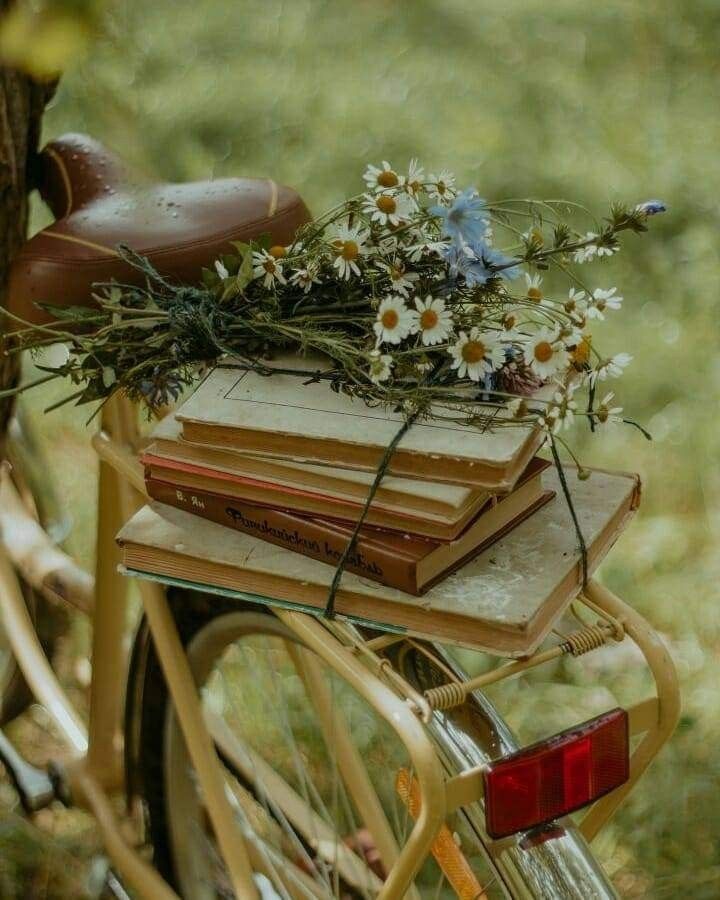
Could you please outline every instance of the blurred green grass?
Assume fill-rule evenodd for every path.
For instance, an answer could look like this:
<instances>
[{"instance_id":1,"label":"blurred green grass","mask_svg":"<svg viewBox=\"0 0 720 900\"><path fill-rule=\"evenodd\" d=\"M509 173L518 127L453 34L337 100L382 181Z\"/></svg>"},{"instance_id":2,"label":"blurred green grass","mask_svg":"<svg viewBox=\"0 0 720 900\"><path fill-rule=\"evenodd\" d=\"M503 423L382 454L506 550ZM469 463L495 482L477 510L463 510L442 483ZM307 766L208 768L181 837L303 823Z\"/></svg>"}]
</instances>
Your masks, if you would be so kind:
<instances>
[{"instance_id":1,"label":"blurred green grass","mask_svg":"<svg viewBox=\"0 0 720 900\"><path fill-rule=\"evenodd\" d=\"M669 209L644 238L628 237L621 255L589 271L592 286L619 285L626 307L595 334L608 349L630 351L636 360L616 389L622 405L655 436L651 444L629 427L591 441L579 432L575 440L585 462L642 472L646 488L640 516L602 568L605 581L639 609L670 641L682 676L684 713L678 732L596 847L623 896L712 898L720 895L720 693L717 689L720 627L718 531L720 433L716 419L720 369L718 335L720 128L716 97L719 70L720 8L714 0L610 0L604 3L462 0L366 0L352 5L310 0L170 2L129 0L113 4L109 27L90 58L64 77L45 122L46 139L68 130L89 132L109 143L149 178L182 180L234 174L269 176L296 186L316 212L361 188L364 165L385 158L402 167L414 155L432 169L447 167L486 196L567 197L601 214L611 200L665 199ZM39 415L48 398L35 396L27 404L44 437L64 500L78 512L72 547L86 563L92 559L91 457L83 410ZM513 686L512 723L521 728L564 707L586 717L607 699L604 688L632 692L645 683L631 660L619 660L621 674L560 668ZM47 220L35 207L35 226Z\"/></svg>"}]
</instances>

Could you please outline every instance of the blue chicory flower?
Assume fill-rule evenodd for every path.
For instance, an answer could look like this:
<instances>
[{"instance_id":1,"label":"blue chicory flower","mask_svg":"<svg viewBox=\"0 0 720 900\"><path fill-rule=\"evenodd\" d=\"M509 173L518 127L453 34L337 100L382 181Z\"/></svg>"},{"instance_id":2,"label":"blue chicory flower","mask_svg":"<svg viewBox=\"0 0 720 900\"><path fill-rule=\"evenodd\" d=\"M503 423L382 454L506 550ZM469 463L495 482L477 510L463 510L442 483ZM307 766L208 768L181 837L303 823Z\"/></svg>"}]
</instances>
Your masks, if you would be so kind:
<instances>
[{"instance_id":1,"label":"blue chicory flower","mask_svg":"<svg viewBox=\"0 0 720 900\"><path fill-rule=\"evenodd\" d=\"M452 245L443 252L444 257L448 263L451 277L455 278L459 275L463 275L468 286L472 287L486 284L492 277L501 277L507 280L512 280L520 275L520 266L512 264L516 261L486 243L483 239L463 247L457 247Z\"/></svg>"},{"instance_id":2,"label":"blue chicory flower","mask_svg":"<svg viewBox=\"0 0 720 900\"><path fill-rule=\"evenodd\" d=\"M666 211L666 207L662 201L655 199L643 202L637 205L636 210L643 213L647 216L655 215Z\"/></svg>"},{"instance_id":3,"label":"blue chicory flower","mask_svg":"<svg viewBox=\"0 0 720 900\"><path fill-rule=\"evenodd\" d=\"M489 222L484 199L480 198L475 188L467 188L457 196L450 207L440 206L434 206L429 210L431 214L443 220L442 231L443 235L450 238L459 245L481 242Z\"/></svg>"}]
</instances>

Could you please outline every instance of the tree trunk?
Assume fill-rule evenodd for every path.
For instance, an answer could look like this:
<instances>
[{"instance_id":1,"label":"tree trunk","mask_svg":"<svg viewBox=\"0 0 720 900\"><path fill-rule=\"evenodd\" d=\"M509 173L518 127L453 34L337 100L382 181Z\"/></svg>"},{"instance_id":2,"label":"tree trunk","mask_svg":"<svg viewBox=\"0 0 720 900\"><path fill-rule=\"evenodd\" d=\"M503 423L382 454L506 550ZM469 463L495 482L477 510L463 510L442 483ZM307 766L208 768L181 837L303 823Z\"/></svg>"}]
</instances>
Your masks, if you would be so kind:
<instances>
[{"instance_id":1,"label":"tree trunk","mask_svg":"<svg viewBox=\"0 0 720 900\"><path fill-rule=\"evenodd\" d=\"M8 271L13 257L25 239L28 219L28 193L33 187L31 174L40 136L41 120L45 105L54 93L55 83L38 83L23 73L0 66L0 304L4 305ZM12 385L18 377L19 359L15 356L0 356L0 390ZM13 406L11 401L0 399L0 442L4 434ZM6 0L0 0L0 16L11 4Z\"/></svg>"}]
</instances>

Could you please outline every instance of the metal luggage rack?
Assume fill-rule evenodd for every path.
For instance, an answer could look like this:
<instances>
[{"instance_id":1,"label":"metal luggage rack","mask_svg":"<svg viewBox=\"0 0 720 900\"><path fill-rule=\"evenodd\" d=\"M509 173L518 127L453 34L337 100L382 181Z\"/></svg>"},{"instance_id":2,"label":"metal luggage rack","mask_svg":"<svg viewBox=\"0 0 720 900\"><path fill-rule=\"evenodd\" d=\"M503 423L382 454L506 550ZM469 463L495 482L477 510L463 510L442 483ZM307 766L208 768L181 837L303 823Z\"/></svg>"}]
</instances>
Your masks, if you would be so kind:
<instances>
[{"instance_id":1,"label":"metal luggage rack","mask_svg":"<svg viewBox=\"0 0 720 900\"><path fill-rule=\"evenodd\" d=\"M586 812L579 826L581 833L589 842L609 820L674 731L680 712L680 695L676 671L666 644L643 617L605 587L592 579L571 605L570 612L579 627L564 634L555 627L542 648L527 656L507 661L490 670L472 678L462 679L445 663L432 643L400 633L387 633L365 639L359 628L340 619L318 619L326 629L408 704L421 721L427 724L434 715L460 706L488 686L522 674L564 656L580 657L607 645L630 640L638 647L654 679L656 694L627 708L630 738L642 736L630 756L630 777L624 785L598 800ZM389 649L403 644L413 647L447 675L447 682L419 693L393 666L385 654ZM483 766L454 775L447 784L448 811L483 798ZM596 621L587 621L590 614Z\"/></svg>"}]
</instances>

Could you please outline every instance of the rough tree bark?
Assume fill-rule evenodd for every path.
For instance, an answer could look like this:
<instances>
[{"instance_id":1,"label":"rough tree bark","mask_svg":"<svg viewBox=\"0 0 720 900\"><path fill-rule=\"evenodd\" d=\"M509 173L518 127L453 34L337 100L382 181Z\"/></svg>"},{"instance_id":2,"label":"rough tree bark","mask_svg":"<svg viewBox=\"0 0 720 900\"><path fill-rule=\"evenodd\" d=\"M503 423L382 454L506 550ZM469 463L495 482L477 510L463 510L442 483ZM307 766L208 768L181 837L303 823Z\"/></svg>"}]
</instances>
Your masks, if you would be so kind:
<instances>
[{"instance_id":1,"label":"rough tree bark","mask_svg":"<svg viewBox=\"0 0 720 900\"><path fill-rule=\"evenodd\" d=\"M32 187L32 168L39 141L42 115L46 104L54 93L55 83L38 83L25 74L6 67L0 67L0 303L4 304L8 271L13 257L25 238L28 218L28 194ZM0 389L12 385L18 376L19 361L16 357L0 356ZM0 442L5 431L12 407L12 401L0 400ZM0 16L11 4L13 0L0 0Z\"/></svg>"}]
</instances>

